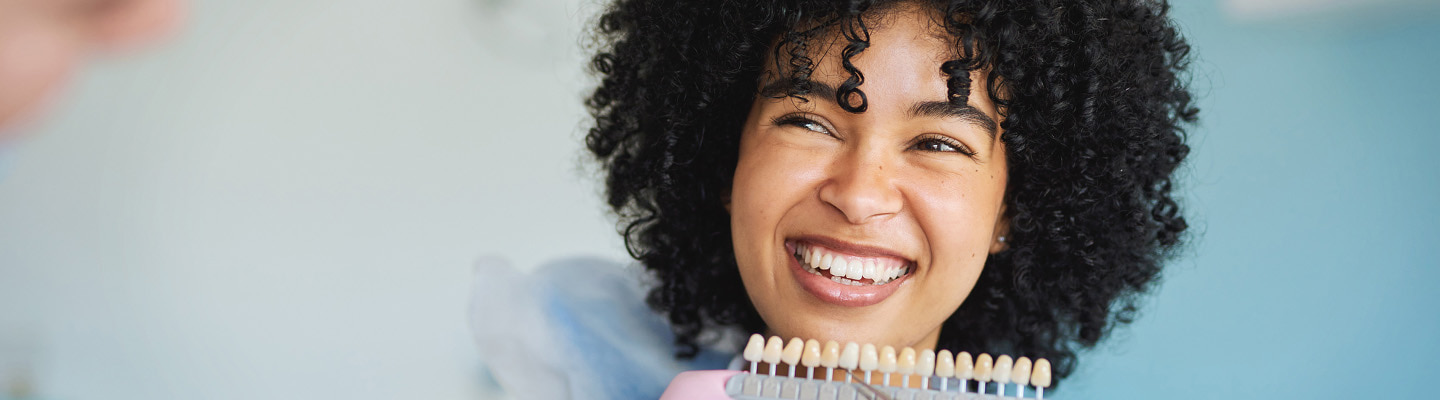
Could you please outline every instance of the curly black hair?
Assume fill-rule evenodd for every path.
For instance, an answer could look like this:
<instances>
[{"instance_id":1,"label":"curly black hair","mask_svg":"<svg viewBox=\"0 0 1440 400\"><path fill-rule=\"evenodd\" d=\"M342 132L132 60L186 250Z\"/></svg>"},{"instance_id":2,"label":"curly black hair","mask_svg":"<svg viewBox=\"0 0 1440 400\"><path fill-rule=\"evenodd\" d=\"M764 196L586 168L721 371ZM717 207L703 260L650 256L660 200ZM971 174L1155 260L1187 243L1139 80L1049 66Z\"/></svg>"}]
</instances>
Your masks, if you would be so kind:
<instances>
[{"instance_id":1,"label":"curly black hair","mask_svg":"<svg viewBox=\"0 0 1440 400\"><path fill-rule=\"evenodd\" d=\"M1190 48L1167 15L1167 2L1139 0L1043 0L863 1L857 0L703 1L616 0L597 21L597 52L590 65L601 81L586 102L594 121L585 142L606 173L608 204L618 213L627 248L656 278L647 303L667 315L676 336L677 357L694 356L705 333L724 326L760 332L765 326L745 293L733 252L729 216L724 207L736 166L741 128L764 80L768 59L794 83L783 97L807 94L813 40L838 33L846 43L841 60L849 78L835 90L836 101L852 114L865 112L864 75L848 61L869 46L867 20L905 2L938 12L938 23L955 40L955 58L936 66L947 75L951 101L967 102L972 71L985 70L988 92L1001 111L1010 177L1004 199L1010 226L1006 249L989 257L972 293L942 326L939 346L1049 358L1061 379L1076 369L1076 351L1095 346L1114 326L1132 321L1139 297L1157 282L1163 265L1179 250L1187 224L1173 193L1174 173L1188 154L1185 128L1197 118L1186 73Z\"/></svg>"}]
</instances>

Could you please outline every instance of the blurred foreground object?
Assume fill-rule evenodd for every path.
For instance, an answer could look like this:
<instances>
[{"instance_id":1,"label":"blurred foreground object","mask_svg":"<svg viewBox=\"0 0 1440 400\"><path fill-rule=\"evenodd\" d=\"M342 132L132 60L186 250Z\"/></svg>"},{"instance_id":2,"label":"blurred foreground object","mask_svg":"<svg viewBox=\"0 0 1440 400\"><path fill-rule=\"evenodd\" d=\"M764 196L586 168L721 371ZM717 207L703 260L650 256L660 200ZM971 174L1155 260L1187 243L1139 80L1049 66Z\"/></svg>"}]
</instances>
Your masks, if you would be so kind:
<instances>
[{"instance_id":1,"label":"blurred foreground object","mask_svg":"<svg viewBox=\"0 0 1440 400\"><path fill-rule=\"evenodd\" d=\"M35 115L78 65L93 53L131 48L154 40L170 30L181 14L182 0L0 0L0 142L14 135L14 125L26 117Z\"/></svg>"}]
</instances>

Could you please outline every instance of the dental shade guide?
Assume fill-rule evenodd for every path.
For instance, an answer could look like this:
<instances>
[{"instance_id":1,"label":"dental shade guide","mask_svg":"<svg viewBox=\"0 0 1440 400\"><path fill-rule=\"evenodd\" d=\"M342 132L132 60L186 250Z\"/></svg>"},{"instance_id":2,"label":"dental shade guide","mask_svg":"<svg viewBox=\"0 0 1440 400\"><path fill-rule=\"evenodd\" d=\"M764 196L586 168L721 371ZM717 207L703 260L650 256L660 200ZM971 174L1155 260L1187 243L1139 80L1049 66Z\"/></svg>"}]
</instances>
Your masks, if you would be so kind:
<instances>
[{"instance_id":1,"label":"dental shade guide","mask_svg":"<svg viewBox=\"0 0 1440 400\"><path fill-rule=\"evenodd\" d=\"M822 347L819 341L793 338L787 343L779 337L766 338L757 334L750 337L740 356L750 364L748 373L737 371L691 371L680 374L662 396L661 400L716 400L723 399L746 400L851 400L874 399L913 400L999 400L1026 398L1026 386L1033 387L1036 399L1043 399L1045 389L1052 384L1052 367L1048 360L985 354L972 358L968 352L953 354L948 350L901 348L868 344L827 342ZM960 392L968 392L965 382L972 378L978 382L979 390L968 394L948 394L950 377L960 379ZM756 372L761 362L769 365L769 375L761 375ZM826 368L825 380L817 379L814 369L818 367ZM788 367L788 375L776 374L781 363ZM939 378L938 388L931 388L930 377ZM796 370L802 366L806 368L805 376L797 377ZM1016 385L1013 396L1007 396L1009 383ZM990 382L996 383L995 393L986 393ZM912 375L919 378L919 387L911 387ZM873 375L876 371L882 375L877 380Z\"/></svg>"}]
</instances>

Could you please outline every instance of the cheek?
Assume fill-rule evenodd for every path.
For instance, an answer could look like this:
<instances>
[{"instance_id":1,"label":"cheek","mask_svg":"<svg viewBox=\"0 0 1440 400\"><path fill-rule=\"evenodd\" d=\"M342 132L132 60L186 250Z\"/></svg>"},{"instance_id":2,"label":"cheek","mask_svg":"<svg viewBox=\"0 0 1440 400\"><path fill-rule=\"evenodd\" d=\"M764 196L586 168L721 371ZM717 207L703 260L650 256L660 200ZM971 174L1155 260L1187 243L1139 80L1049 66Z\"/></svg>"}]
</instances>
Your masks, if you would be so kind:
<instances>
[{"instance_id":1,"label":"cheek","mask_svg":"<svg viewBox=\"0 0 1440 400\"><path fill-rule=\"evenodd\" d=\"M1003 195L1002 181L992 178L987 174L978 173L914 183L910 194L915 217L924 234L930 259L930 268L926 271L924 297L937 307L933 311L947 315L963 301L978 279L988 256Z\"/></svg>"},{"instance_id":2,"label":"cheek","mask_svg":"<svg viewBox=\"0 0 1440 400\"><path fill-rule=\"evenodd\" d=\"M23 116L35 113L36 109L63 83L79 60L82 44L78 33L42 21L28 20L9 21L0 19L0 89L0 127L8 125Z\"/></svg>"},{"instance_id":3,"label":"cheek","mask_svg":"<svg viewBox=\"0 0 1440 400\"><path fill-rule=\"evenodd\" d=\"M763 235L774 232L787 211L808 200L814 191L815 183L823 173L822 165L824 161L803 150L751 135L743 138L732 189L732 202L731 206L732 222L736 228L737 241L762 239L757 237L743 237L738 235Z\"/></svg>"}]
</instances>

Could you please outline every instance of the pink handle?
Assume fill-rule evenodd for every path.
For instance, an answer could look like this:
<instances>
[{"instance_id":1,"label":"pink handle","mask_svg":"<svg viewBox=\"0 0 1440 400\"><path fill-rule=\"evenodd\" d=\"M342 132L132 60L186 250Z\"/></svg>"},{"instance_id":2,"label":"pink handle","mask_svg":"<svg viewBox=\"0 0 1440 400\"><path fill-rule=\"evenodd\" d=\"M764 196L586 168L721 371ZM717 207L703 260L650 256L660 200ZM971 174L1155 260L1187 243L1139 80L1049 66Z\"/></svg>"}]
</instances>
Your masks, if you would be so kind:
<instances>
[{"instance_id":1,"label":"pink handle","mask_svg":"<svg viewBox=\"0 0 1440 400\"><path fill-rule=\"evenodd\" d=\"M661 396L659 400L731 400L730 396L725 393L725 385L728 379L742 371L723 370L683 371L675 377Z\"/></svg>"}]
</instances>

